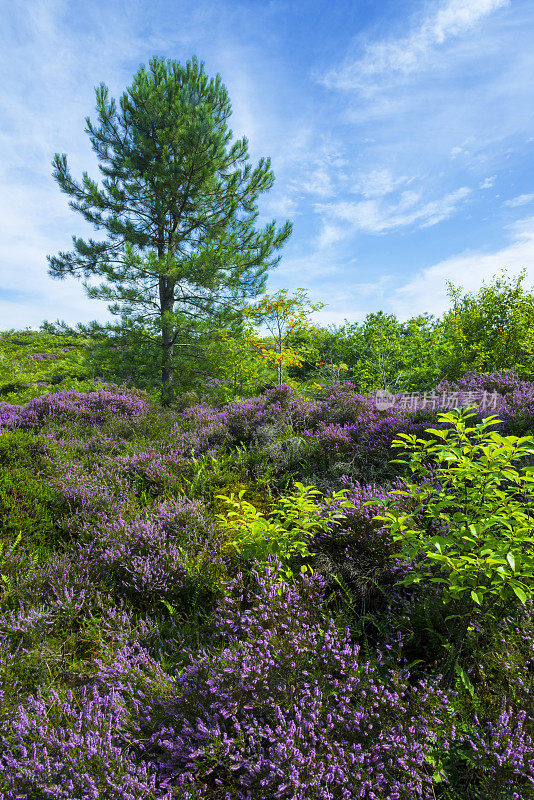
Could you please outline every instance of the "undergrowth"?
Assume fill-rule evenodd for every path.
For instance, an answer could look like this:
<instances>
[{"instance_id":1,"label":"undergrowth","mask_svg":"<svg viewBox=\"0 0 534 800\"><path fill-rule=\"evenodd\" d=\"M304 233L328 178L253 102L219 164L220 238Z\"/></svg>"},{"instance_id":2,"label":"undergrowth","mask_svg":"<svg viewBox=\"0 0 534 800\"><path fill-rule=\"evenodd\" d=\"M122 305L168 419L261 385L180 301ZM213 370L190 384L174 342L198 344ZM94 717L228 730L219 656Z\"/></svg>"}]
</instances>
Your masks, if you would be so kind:
<instances>
[{"instance_id":1,"label":"undergrowth","mask_svg":"<svg viewBox=\"0 0 534 800\"><path fill-rule=\"evenodd\" d=\"M44 797L167 800L320 800L534 800L534 618L531 598L505 593L482 614L473 614L462 635L463 598L445 590L449 575L422 559L427 550L404 547L381 510L394 496L403 498L396 518L410 519L411 532L424 530L416 493L431 485L437 503L441 486L434 473L425 475L406 496L393 495L410 475L406 464L393 464L395 435L432 439L426 428L444 431L451 420L381 409L349 385L340 386L322 400L308 400L284 386L247 401L161 410L143 391L96 385L85 391L61 388L34 399L22 394L0 407L0 795L9 800L40 800ZM524 385L503 375L508 389L498 410L500 435L507 436L534 418ZM449 681L445 679L453 646L464 635ZM461 521L450 508L440 522L451 529ZM532 526L531 508L525 495L524 537ZM483 392L484 376L471 380Z\"/></svg>"}]
</instances>

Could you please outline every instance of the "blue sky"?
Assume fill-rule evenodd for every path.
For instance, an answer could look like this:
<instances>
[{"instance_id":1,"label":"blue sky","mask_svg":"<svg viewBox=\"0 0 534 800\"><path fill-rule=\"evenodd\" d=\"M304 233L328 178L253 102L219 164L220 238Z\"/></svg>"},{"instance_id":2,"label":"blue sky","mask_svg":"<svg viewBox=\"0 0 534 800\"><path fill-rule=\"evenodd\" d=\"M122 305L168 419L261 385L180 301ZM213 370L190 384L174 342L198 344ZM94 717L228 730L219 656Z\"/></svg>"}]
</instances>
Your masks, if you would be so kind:
<instances>
[{"instance_id":1,"label":"blue sky","mask_svg":"<svg viewBox=\"0 0 534 800\"><path fill-rule=\"evenodd\" d=\"M107 318L105 304L87 299L75 278L58 283L47 276L46 255L69 249L72 234L86 236L93 231L69 206L50 175L53 153L65 152L76 178L85 170L97 178L97 163L84 130L86 116L94 117L94 87L103 81L117 98L129 84L139 65L155 55L184 61L196 54L212 76L219 71L234 107L230 124L236 136L247 135L252 161L270 155L276 179L274 189L260 201L262 221L292 219L295 229L267 289L305 287L312 298L328 304L315 318L323 324L362 320L367 312L382 309L405 319L424 310L438 315L447 307L446 280L472 291L505 267L511 275L526 267L529 285L534 284L534 8L533 0L127 0L25 0L24 4L3 1L0 37L0 329L38 327L43 319L73 322Z\"/></svg>"}]
</instances>

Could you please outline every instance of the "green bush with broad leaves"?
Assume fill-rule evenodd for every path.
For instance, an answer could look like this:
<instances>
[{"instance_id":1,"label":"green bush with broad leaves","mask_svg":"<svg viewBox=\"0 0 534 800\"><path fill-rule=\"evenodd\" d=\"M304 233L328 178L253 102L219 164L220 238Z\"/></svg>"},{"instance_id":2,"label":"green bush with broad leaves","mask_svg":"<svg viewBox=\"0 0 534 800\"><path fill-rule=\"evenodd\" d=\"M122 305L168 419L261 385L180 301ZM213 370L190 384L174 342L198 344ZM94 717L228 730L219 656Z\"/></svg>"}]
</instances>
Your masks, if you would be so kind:
<instances>
[{"instance_id":1,"label":"green bush with broad leaves","mask_svg":"<svg viewBox=\"0 0 534 800\"><path fill-rule=\"evenodd\" d=\"M407 465L415 480L403 478L404 488L390 492L389 498L373 500L382 504L385 513L375 518L387 528L400 549L395 556L410 560L412 567L401 583L406 585L428 581L441 584L444 602L458 604L460 625L449 661L449 676L454 672L463 641L475 614L491 615L498 606L517 599L523 604L534 595L534 515L531 508L534 495L534 467L517 464L534 453L534 437L501 436L491 428L500 422L494 415L470 426L469 421L476 413L467 409L457 409L437 417L447 428L425 430L435 438L426 440L411 434L399 434L392 447L404 448L403 457L394 462Z\"/></svg>"},{"instance_id":2,"label":"green bush with broad leaves","mask_svg":"<svg viewBox=\"0 0 534 800\"><path fill-rule=\"evenodd\" d=\"M244 559L252 559L262 562L271 557L277 557L282 563L281 578L291 578L294 574L288 562L296 556L306 559L314 555L309 550L310 541L315 533L322 530L326 531L333 525L338 524L345 515L342 508L353 507L351 502L345 499L346 490L337 491L324 500L326 507L318 504L316 498L323 497L322 493L313 487L296 482L292 493L279 499L277 508L267 518L250 503L244 499L245 490L241 490L238 494L218 495L218 499L222 500L230 509L224 514L218 514L216 518L220 528L228 536L225 549L238 555ZM305 572L312 569L308 564L302 564L301 571Z\"/></svg>"}]
</instances>

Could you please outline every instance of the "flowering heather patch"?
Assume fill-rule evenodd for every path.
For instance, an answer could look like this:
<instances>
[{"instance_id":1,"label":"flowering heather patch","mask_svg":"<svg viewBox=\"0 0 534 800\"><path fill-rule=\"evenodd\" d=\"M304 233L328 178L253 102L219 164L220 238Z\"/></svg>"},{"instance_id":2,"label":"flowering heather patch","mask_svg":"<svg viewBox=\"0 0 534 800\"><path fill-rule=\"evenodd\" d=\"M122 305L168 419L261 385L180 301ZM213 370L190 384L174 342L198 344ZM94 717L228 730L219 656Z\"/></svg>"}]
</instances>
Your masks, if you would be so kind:
<instances>
[{"instance_id":1,"label":"flowering heather patch","mask_svg":"<svg viewBox=\"0 0 534 800\"><path fill-rule=\"evenodd\" d=\"M256 429L262 425L279 420L284 414L284 406L279 402L270 403L265 395L242 402L229 403L221 412L221 416L228 428L230 434L236 442L249 443L254 439Z\"/></svg>"},{"instance_id":2,"label":"flowering heather patch","mask_svg":"<svg viewBox=\"0 0 534 800\"><path fill-rule=\"evenodd\" d=\"M383 466L393 456L389 446L397 433L420 431L422 426L406 414L394 409L382 410L377 408L373 398L364 396L356 392L352 384L334 387L326 401L307 401L288 386L276 387L265 392L262 396L243 401L230 403L221 409L205 405L192 406L180 415L180 420L195 424L195 429L212 444L224 443L224 438L231 443L263 446L265 457L276 462L295 464L296 458L277 458L278 449L270 443L265 447L265 431L275 438L289 439L287 431L291 430L312 448L301 448L304 460L310 454L312 459L331 466L337 463L358 465L362 473L372 472L379 464ZM178 432L181 423L177 423L177 436L184 436Z\"/></svg>"},{"instance_id":3,"label":"flowering heather patch","mask_svg":"<svg viewBox=\"0 0 534 800\"><path fill-rule=\"evenodd\" d=\"M155 771L151 765L140 759L126 744L132 733L130 719L114 689L102 695L95 688L90 692L84 688L78 698L69 689L62 698L54 690L46 700L40 692L30 698L25 708L21 708L8 734L0 738L0 779L5 784L5 800L28 800L37 796L71 799L107 798L113 800L172 800L171 791L157 791Z\"/></svg>"},{"instance_id":4,"label":"flowering heather patch","mask_svg":"<svg viewBox=\"0 0 534 800\"><path fill-rule=\"evenodd\" d=\"M319 452L332 459L338 459L354 451L354 438L353 440L354 427L348 423L344 424L323 422L320 422L315 430L305 430L303 433L310 441L316 444Z\"/></svg>"},{"instance_id":5,"label":"flowering heather patch","mask_svg":"<svg viewBox=\"0 0 534 800\"><path fill-rule=\"evenodd\" d=\"M39 692L17 711L1 741L0 769L7 791L6 800L29 799L37 788L64 798L98 796L116 798L172 798L174 787L185 798L230 796L242 800L277 797L286 800L308 800L339 797L372 799L381 795L402 800L423 797L431 782L427 758L438 743L445 747L446 731L440 719L448 704L444 693L424 682L412 687L404 674L380 670L360 661L358 648L351 645L349 631L338 631L331 620L319 613L323 585L318 578L302 578L300 590L277 581L275 563L261 573L254 572L249 580L240 575L227 586L227 595L215 617L213 648L187 651L175 677L167 676L145 651L127 646L119 651L114 661L100 665L93 689L84 688L76 699L70 691L62 698L53 691L46 700Z\"/></svg>"},{"instance_id":6,"label":"flowering heather patch","mask_svg":"<svg viewBox=\"0 0 534 800\"><path fill-rule=\"evenodd\" d=\"M458 405L478 404L485 392L495 392L497 400L495 408L479 416L486 416L494 414L504 421L506 429L519 426L526 430L534 430L534 383L520 379L514 369L504 372L496 372L486 374L468 373L462 378L454 382L442 382L435 390L453 391L458 392L459 399Z\"/></svg>"},{"instance_id":7,"label":"flowering heather patch","mask_svg":"<svg viewBox=\"0 0 534 800\"><path fill-rule=\"evenodd\" d=\"M2 571L6 578L5 582L10 588L9 594L12 600L21 600L34 605L51 604L57 611L61 610L63 604L81 606L84 602L89 600L96 587L90 580L90 564L84 559L74 558L72 552L58 553L44 561L38 562L26 548L10 547L2 554Z\"/></svg>"},{"instance_id":8,"label":"flowering heather patch","mask_svg":"<svg viewBox=\"0 0 534 800\"><path fill-rule=\"evenodd\" d=\"M268 390L262 396L216 408L199 404L182 412L153 410L145 393L112 387L96 392L60 392L22 406L0 405L0 429L27 428L28 432L0 434L17 438L20 462L50 484L59 500L56 520L38 557L30 541L0 545L0 798L25 800L49 797L77 800L354 800L472 800L534 800L534 722L529 715L532 702L532 609L498 611L496 632L474 626L461 657L468 683L448 692L439 688L439 663L452 628L437 585L394 586L409 564L390 558L396 551L387 531L373 518L378 509L365 503L374 497L385 497L401 484L378 477L372 485L354 480L366 464L386 471L392 439L401 431L421 432L430 418L378 407L347 384L334 387L325 400L309 402L285 385ZM241 561L221 556L221 533L214 523L213 491L236 491L242 484L268 516L270 495L253 475L254 457L268 475L269 459L280 459L274 498L296 470L315 469L319 479L346 471L333 489L345 488L352 505L339 525L313 535L314 573L282 581L275 561L236 576ZM503 395L498 413L512 423L534 408L527 384L509 372L457 381L459 392L494 391ZM335 576L344 581L345 605L330 595ZM358 579L380 589L376 595L359 593ZM184 497L185 485L201 501ZM5 454L0 469L12 469Z\"/></svg>"},{"instance_id":9,"label":"flowering heather patch","mask_svg":"<svg viewBox=\"0 0 534 800\"><path fill-rule=\"evenodd\" d=\"M532 392L534 388L531 382L520 379L516 371L512 369L505 372L495 371L492 373L484 373L468 372L463 377L453 381L443 381L437 386L435 391L439 393L443 391L478 392L482 393L486 391L491 393L496 392L498 395L505 396L520 390L528 391Z\"/></svg>"},{"instance_id":10,"label":"flowering heather patch","mask_svg":"<svg viewBox=\"0 0 534 800\"><path fill-rule=\"evenodd\" d=\"M414 393L409 394L403 393L392 394L387 392L375 392L372 397L378 408L396 410L405 414L425 411L428 416L447 409L471 406L477 406L480 419L494 414L507 423L522 420L532 426L534 415L534 382L520 379L514 369L503 372L496 371L484 374L470 372L455 381L442 380L433 391L422 394Z\"/></svg>"},{"instance_id":11,"label":"flowering heather patch","mask_svg":"<svg viewBox=\"0 0 534 800\"><path fill-rule=\"evenodd\" d=\"M354 385L350 381L344 383L335 385L331 388L325 401L323 401L321 418L327 421L339 424L351 423L364 412L373 407L372 399L359 393Z\"/></svg>"},{"instance_id":12,"label":"flowering heather patch","mask_svg":"<svg viewBox=\"0 0 534 800\"><path fill-rule=\"evenodd\" d=\"M52 360L54 361L59 359L59 355L50 353L34 353L29 357L33 360L38 362L48 360Z\"/></svg>"},{"instance_id":13,"label":"flowering heather patch","mask_svg":"<svg viewBox=\"0 0 534 800\"><path fill-rule=\"evenodd\" d=\"M268 390L261 396L242 401L229 403L221 409L203 404L191 407L180 415L183 420L194 420L197 426L204 426L209 430L214 428L218 432L220 428L227 430L231 442L250 443L255 439L257 430L263 426L274 424L292 425L297 430L301 430L304 425L315 417L319 418L322 408L322 403L308 401L300 396L288 386L281 386Z\"/></svg>"},{"instance_id":14,"label":"flowering heather patch","mask_svg":"<svg viewBox=\"0 0 534 800\"><path fill-rule=\"evenodd\" d=\"M399 432L410 433L421 432L422 424L398 412L377 410L370 404L350 423L319 422L315 429L304 430L303 435L307 441L315 446L315 451L320 460L326 463L327 468L338 468L369 480L376 475L383 477L392 471L388 461L395 456L390 444Z\"/></svg>"},{"instance_id":15,"label":"flowering heather patch","mask_svg":"<svg viewBox=\"0 0 534 800\"><path fill-rule=\"evenodd\" d=\"M322 401L311 401L304 398L298 394L295 390L288 386L282 385L270 389L265 392L265 396L269 403L279 402L286 412L286 421L295 427L296 430L300 430L308 424L312 423L320 419L324 416L324 407Z\"/></svg>"},{"instance_id":16,"label":"flowering heather patch","mask_svg":"<svg viewBox=\"0 0 534 800\"><path fill-rule=\"evenodd\" d=\"M109 388L86 393L68 390L46 395L32 400L16 412L14 406L8 406L7 412L0 407L0 421L3 427L10 428L16 427L38 429L48 420L82 420L98 425L104 418L114 416L127 419L134 419L147 413L150 407L147 395L143 391L111 386Z\"/></svg>"},{"instance_id":17,"label":"flowering heather patch","mask_svg":"<svg viewBox=\"0 0 534 800\"><path fill-rule=\"evenodd\" d=\"M0 431L2 428L10 429L17 427L17 423L22 413L22 406L5 403L0 403Z\"/></svg>"},{"instance_id":18,"label":"flowering heather patch","mask_svg":"<svg viewBox=\"0 0 534 800\"><path fill-rule=\"evenodd\" d=\"M66 503L72 514L79 512L86 514L96 513L106 509L111 513L120 512L130 494L130 487L126 477L120 473L113 459L101 456L101 463L89 469L82 464L71 462L65 462L57 464L54 476L51 480L51 484L61 499Z\"/></svg>"},{"instance_id":19,"label":"flowering heather patch","mask_svg":"<svg viewBox=\"0 0 534 800\"><path fill-rule=\"evenodd\" d=\"M197 427L191 430L184 430L180 423L176 423L171 429L172 437L172 447L183 457L190 457L192 449L198 455L202 454L212 449L230 442L230 438L227 427L224 420L216 417L212 420L204 420L200 417L194 419Z\"/></svg>"},{"instance_id":20,"label":"flowering heather patch","mask_svg":"<svg viewBox=\"0 0 534 800\"><path fill-rule=\"evenodd\" d=\"M323 586L317 578L302 578L300 589L277 582L274 562L264 573L253 573L250 581L240 576L228 586L228 595L214 621L223 649L190 654L190 664L176 676L176 692L164 704L168 719L150 740L163 751L162 766L167 785L179 787L185 799L218 797L220 791L240 800L283 798L289 800L311 800L315 798L364 798L383 797L405 799L422 797L430 782L426 760L441 732L440 712L446 708L447 699L439 690L424 683L414 687L399 673L380 674L376 668L360 661L358 648L351 644L349 632L337 630L332 621L318 614Z\"/></svg>"},{"instance_id":21,"label":"flowering heather patch","mask_svg":"<svg viewBox=\"0 0 534 800\"><path fill-rule=\"evenodd\" d=\"M218 533L202 512L202 503L176 497L135 516L104 515L93 517L89 524L82 524L79 529L83 544L77 544L79 561L90 565L90 582L111 581L119 595L124 595L137 605L152 607L163 600L173 603L185 603L195 595L196 591L222 564L218 549Z\"/></svg>"},{"instance_id":22,"label":"flowering heather patch","mask_svg":"<svg viewBox=\"0 0 534 800\"><path fill-rule=\"evenodd\" d=\"M518 784L534 789L534 739L527 729L528 721L532 724L533 720L524 710L519 711L503 700L498 718L493 722L481 723L475 713L473 730L468 738L471 753L469 759L472 766L484 769L485 781L491 791L499 790L506 786L511 790L516 789L517 793L513 796L520 800L530 800L534 793L527 788L521 791Z\"/></svg>"},{"instance_id":23,"label":"flowering heather patch","mask_svg":"<svg viewBox=\"0 0 534 800\"><path fill-rule=\"evenodd\" d=\"M149 447L148 449L125 456L116 457L113 462L119 473L129 478L141 477L146 483L161 486L173 480L173 475L177 468L187 465L188 461L181 452L181 448L173 451L167 448Z\"/></svg>"}]
</instances>

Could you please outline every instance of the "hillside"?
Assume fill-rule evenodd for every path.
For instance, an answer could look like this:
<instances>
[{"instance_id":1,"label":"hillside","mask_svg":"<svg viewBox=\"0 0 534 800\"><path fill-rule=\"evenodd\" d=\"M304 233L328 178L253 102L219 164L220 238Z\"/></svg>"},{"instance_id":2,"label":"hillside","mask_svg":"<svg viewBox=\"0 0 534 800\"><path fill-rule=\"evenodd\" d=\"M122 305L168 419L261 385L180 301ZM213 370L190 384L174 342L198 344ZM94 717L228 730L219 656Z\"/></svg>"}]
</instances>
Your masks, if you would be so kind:
<instances>
[{"instance_id":1,"label":"hillside","mask_svg":"<svg viewBox=\"0 0 534 800\"><path fill-rule=\"evenodd\" d=\"M533 799L534 775L532 696L534 685L534 625L530 590L521 596L532 557L531 483L514 484L512 466L505 468L494 510L464 509L489 525L505 504L510 510L511 536L485 535L494 547L515 553L515 564L478 580L485 592L480 603L450 591L452 572L415 549L412 557L385 522L374 519L410 473L390 444L398 433L440 440L425 429L450 430L455 426L430 407L411 411L378 407L376 397L359 395L350 383L335 384L323 398L307 399L285 385L240 402L162 410L143 391L110 385L83 391L35 385L31 388L46 393L27 402L0 404L0 513L1 527L0 654L1 791L7 800L53 796L67 798L266 798L348 798ZM534 386L510 373L468 377L437 389L460 405L480 406L491 395L504 437L530 434L534 424ZM425 505L443 488L435 463L391 512L441 540L451 558L458 516L448 525L425 515ZM32 378L44 381L71 353L52 359L30 359ZM486 560L478 539L470 545L471 559ZM525 462L511 452L510 461L522 476ZM475 466L462 487L476 487Z\"/></svg>"}]
</instances>

